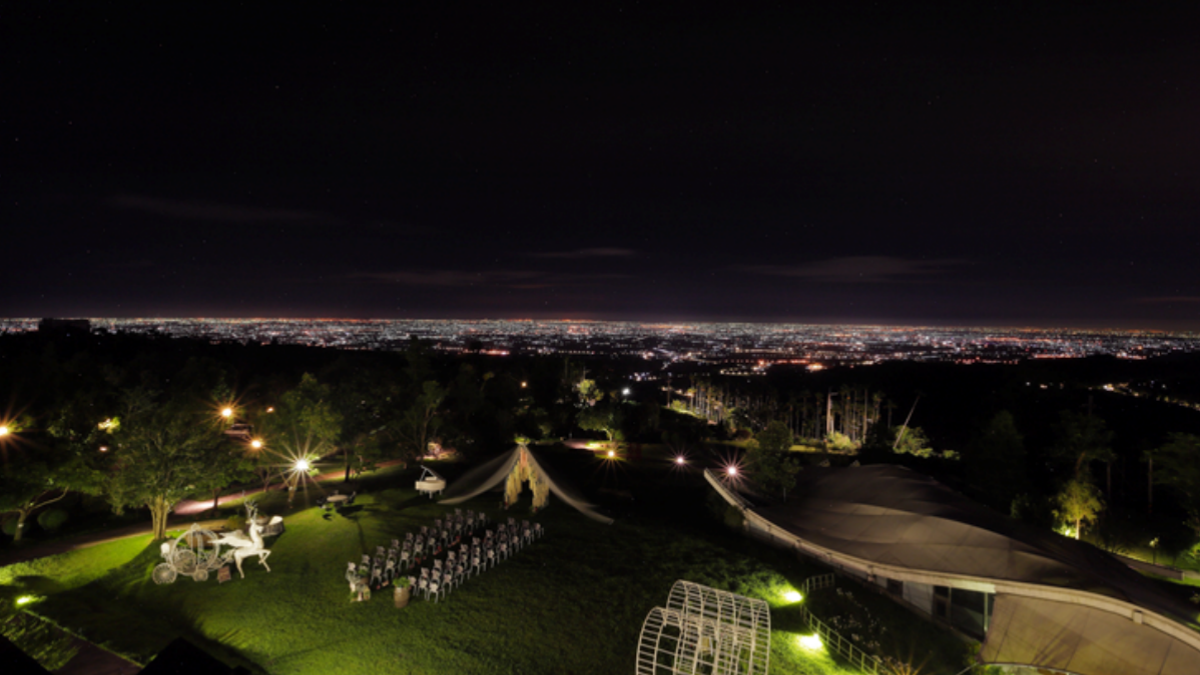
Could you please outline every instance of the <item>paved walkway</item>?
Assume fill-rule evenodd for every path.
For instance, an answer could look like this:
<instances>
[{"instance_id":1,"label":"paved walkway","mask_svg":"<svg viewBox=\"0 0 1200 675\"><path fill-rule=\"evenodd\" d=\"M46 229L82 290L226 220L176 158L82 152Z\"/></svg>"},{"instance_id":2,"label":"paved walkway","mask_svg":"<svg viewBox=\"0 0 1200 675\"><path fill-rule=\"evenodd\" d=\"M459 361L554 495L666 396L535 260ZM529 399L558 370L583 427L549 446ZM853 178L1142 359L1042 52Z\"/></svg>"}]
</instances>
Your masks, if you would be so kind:
<instances>
[{"instance_id":1,"label":"paved walkway","mask_svg":"<svg viewBox=\"0 0 1200 675\"><path fill-rule=\"evenodd\" d=\"M153 527L148 523L139 523L109 530L78 535L41 543L33 543L0 553L0 567L34 559L98 545L126 538L150 534ZM185 516L196 515L212 508L212 500L197 501L185 500L178 503L168 521L168 528L173 530L195 521L180 519ZM218 503L225 504L264 492L262 487L221 495ZM316 482L330 482L344 478L344 469L319 475L311 479ZM200 526L212 530L225 524L225 519L200 521ZM379 463L378 469L401 464L401 459ZM286 490L286 483L272 484L266 490Z\"/></svg>"}]
</instances>

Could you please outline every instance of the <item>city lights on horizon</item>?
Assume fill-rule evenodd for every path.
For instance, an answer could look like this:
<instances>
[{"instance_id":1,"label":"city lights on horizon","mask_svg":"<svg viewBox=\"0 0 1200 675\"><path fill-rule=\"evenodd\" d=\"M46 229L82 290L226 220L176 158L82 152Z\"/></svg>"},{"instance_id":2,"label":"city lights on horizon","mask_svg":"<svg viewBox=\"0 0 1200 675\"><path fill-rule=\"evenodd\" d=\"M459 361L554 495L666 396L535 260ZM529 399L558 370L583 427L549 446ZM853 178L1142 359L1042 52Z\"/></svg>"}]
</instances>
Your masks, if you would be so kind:
<instances>
[{"instance_id":1,"label":"city lights on horizon","mask_svg":"<svg viewBox=\"0 0 1200 675\"><path fill-rule=\"evenodd\" d=\"M848 365L868 365L898 360L968 363L1008 363L1037 358L1078 358L1101 355L1137 360L1174 353L1200 351L1200 335L1193 332L1133 330L1004 327L900 326L837 324L597 321L505 320L207 319L90 319L94 331L145 333L247 344L293 344L330 348L390 350L404 347L415 337L439 353L506 357L511 355L636 356L648 361L709 363L732 375L760 374L777 365L815 370ZM37 330L37 319L0 319L0 329L13 334ZM482 342L486 348L474 352L476 342ZM232 418L237 408L227 404Z\"/></svg>"}]
</instances>

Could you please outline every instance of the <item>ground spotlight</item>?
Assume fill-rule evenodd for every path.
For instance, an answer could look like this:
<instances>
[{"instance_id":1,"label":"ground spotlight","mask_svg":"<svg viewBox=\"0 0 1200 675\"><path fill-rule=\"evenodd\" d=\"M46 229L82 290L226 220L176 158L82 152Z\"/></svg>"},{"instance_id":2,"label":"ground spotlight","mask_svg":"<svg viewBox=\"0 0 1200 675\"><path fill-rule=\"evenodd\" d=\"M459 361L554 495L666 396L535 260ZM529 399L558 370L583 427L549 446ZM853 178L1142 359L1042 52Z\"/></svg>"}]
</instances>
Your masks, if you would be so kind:
<instances>
[{"instance_id":1,"label":"ground spotlight","mask_svg":"<svg viewBox=\"0 0 1200 675\"><path fill-rule=\"evenodd\" d=\"M800 646L808 650L817 651L823 649L823 643L819 635L815 634L810 635L802 635L797 638Z\"/></svg>"}]
</instances>

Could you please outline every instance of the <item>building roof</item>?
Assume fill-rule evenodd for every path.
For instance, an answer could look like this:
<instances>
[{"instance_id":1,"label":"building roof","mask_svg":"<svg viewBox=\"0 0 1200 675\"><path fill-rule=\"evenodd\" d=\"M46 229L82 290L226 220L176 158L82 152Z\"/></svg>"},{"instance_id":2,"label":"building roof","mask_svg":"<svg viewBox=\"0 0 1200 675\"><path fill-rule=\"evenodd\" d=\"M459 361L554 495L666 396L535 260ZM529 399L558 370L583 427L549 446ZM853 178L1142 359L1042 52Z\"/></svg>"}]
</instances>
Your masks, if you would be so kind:
<instances>
[{"instance_id":1,"label":"building roof","mask_svg":"<svg viewBox=\"0 0 1200 675\"><path fill-rule=\"evenodd\" d=\"M808 468L798 474L796 487L786 505L753 509L756 513L798 537L822 547L871 562L973 578L1014 581L1072 589L1119 599L1164 615L1196 629L1197 608L1158 588L1154 583L1101 550L1058 534L1029 527L975 502L928 477L896 465L877 465L851 468Z\"/></svg>"}]
</instances>

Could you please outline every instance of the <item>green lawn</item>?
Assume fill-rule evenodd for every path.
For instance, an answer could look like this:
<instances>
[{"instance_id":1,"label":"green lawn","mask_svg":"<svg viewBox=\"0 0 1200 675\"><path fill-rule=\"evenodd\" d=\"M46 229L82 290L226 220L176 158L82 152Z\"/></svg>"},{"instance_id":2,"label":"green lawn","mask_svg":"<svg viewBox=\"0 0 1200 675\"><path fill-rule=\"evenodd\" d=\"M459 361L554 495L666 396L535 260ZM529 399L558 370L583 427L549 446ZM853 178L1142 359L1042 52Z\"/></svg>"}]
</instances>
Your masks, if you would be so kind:
<instances>
[{"instance_id":1,"label":"green lawn","mask_svg":"<svg viewBox=\"0 0 1200 675\"><path fill-rule=\"evenodd\" d=\"M415 601L402 611L392 607L390 592L378 593L370 603L351 603L343 575L347 562L450 511L402 486L412 486L412 472L389 472L385 486L367 481L355 512L328 516L314 507L286 513L287 532L269 542L271 573L248 559L245 577L221 585L181 578L172 585L155 586L149 573L160 560L158 548L142 536L0 569L0 583L40 596L32 610L109 649L143 662L182 633L221 658L267 673L611 673L631 671L641 623L652 606L664 604L673 581L683 578L767 600L773 604L772 673L841 673L828 657L799 647L796 636L806 631L782 593L822 570L723 529L704 513L705 487L695 479L654 465L643 468L619 467L611 475L585 459L573 467L630 490L638 503L625 507L614 525L596 524L557 502L535 517L545 525L547 535L489 572L470 579L441 603ZM463 506L499 516L493 494ZM264 512L283 513L277 496L262 500ZM528 519L528 508L519 505L507 515Z\"/></svg>"}]
</instances>

